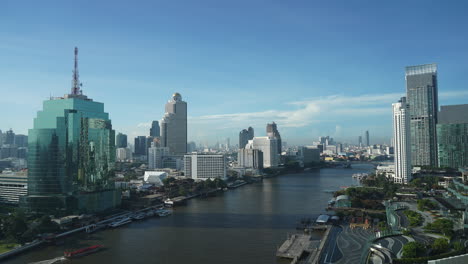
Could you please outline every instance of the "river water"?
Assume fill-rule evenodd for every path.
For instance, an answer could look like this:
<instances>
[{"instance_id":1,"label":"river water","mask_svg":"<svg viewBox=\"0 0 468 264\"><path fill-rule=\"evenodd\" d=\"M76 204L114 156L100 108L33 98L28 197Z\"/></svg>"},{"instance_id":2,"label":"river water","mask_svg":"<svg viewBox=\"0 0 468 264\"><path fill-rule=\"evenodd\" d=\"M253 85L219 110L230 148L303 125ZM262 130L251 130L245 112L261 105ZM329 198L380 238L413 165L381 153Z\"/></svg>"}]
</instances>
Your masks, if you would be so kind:
<instances>
[{"instance_id":1,"label":"river water","mask_svg":"<svg viewBox=\"0 0 468 264\"><path fill-rule=\"evenodd\" d=\"M85 263L89 264L116 263L137 263L184 264L188 263L269 264L277 262L275 255L277 249L286 238L287 234L295 231L295 227L299 220L305 217L314 218L324 212L331 195L330 191L338 190L342 186L356 185L359 183L350 176L354 173L367 172L373 168L370 164L357 164L351 169L329 169L313 170L305 173L284 175L267 179L262 182L243 186L226 192L216 197L190 200L187 206L176 207L173 215L163 218L151 218L114 229L104 230L91 235L81 234L66 238L65 243L58 246L49 246L34 250L5 261L12 264L37 262L56 258L62 256L65 249L85 247L96 244L103 244L107 249L78 259L68 260L63 263ZM320 234L315 234L318 240Z\"/></svg>"}]
</instances>

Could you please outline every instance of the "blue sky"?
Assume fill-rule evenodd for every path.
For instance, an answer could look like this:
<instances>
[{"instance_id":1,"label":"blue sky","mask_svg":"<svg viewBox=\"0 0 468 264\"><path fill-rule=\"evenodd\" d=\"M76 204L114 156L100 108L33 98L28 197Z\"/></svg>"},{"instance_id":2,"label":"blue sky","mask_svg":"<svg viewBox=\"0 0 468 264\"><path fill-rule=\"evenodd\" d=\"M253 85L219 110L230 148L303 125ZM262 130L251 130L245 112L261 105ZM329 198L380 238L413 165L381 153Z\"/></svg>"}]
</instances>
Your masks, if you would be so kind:
<instances>
[{"instance_id":1,"label":"blue sky","mask_svg":"<svg viewBox=\"0 0 468 264\"><path fill-rule=\"evenodd\" d=\"M468 36L466 32L468 21L466 1L317 1L251 0L221 1L217 0L177 1L7 1L0 2L0 129L5 130L11 127L19 133L26 133L42 103L49 95L60 96L70 91L74 46L80 49L79 67L84 93L97 101L104 102L116 130L134 136L147 134L149 122L162 118L165 103L175 91L180 92L189 107L189 139L202 143L212 143L230 137L232 142L237 142L238 132L249 125L254 127L258 136L264 135L266 122L276 121L285 141L291 144L309 144L321 135L330 135L343 141L354 141L368 129L371 135L371 143L388 142L391 134L391 104L405 93L404 66L438 62L439 72L439 99L441 105L468 103Z\"/></svg>"}]
</instances>

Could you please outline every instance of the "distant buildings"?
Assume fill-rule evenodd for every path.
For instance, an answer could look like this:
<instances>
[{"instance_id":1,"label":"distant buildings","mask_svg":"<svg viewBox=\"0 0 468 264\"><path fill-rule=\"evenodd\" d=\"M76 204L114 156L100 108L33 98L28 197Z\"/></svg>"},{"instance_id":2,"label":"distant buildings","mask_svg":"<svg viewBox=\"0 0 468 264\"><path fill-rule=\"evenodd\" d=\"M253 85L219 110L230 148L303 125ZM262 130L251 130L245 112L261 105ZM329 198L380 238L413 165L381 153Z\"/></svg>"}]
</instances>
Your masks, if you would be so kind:
<instances>
[{"instance_id":1,"label":"distant buildings","mask_svg":"<svg viewBox=\"0 0 468 264\"><path fill-rule=\"evenodd\" d=\"M160 129L159 122L157 121L152 121L152 124L150 130L150 137L160 137Z\"/></svg>"},{"instance_id":2,"label":"distant buildings","mask_svg":"<svg viewBox=\"0 0 468 264\"><path fill-rule=\"evenodd\" d=\"M191 141L192 142L188 142L187 147L187 151L188 153L195 152L196 152L197 148L197 146L195 142Z\"/></svg>"},{"instance_id":3,"label":"distant buildings","mask_svg":"<svg viewBox=\"0 0 468 264\"><path fill-rule=\"evenodd\" d=\"M116 151L116 160L120 162L124 162L132 160L132 151L129 149L131 148L117 148Z\"/></svg>"},{"instance_id":4,"label":"distant buildings","mask_svg":"<svg viewBox=\"0 0 468 264\"><path fill-rule=\"evenodd\" d=\"M410 120L410 106L407 104L405 96L404 98L403 96L399 102L393 104L393 136L394 140L395 162L395 171L394 182L397 183L406 184L412 179L411 152Z\"/></svg>"},{"instance_id":5,"label":"distant buildings","mask_svg":"<svg viewBox=\"0 0 468 264\"><path fill-rule=\"evenodd\" d=\"M239 149L238 154L238 164L240 167L258 169L263 169L263 161L264 163L263 153L261 150L249 148L242 148L244 149Z\"/></svg>"},{"instance_id":6,"label":"distant buildings","mask_svg":"<svg viewBox=\"0 0 468 264\"><path fill-rule=\"evenodd\" d=\"M406 67L406 79L407 101L410 106L409 110L410 114L411 146L412 165L420 165L437 166L437 152L436 131L438 104L437 65L435 64L422 65Z\"/></svg>"},{"instance_id":7,"label":"distant buildings","mask_svg":"<svg viewBox=\"0 0 468 264\"><path fill-rule=\"evenodd\" d=\"M115 134L108 113L104 112L104 104L92 100L82 94L78 78L77 61L77 49L75 49L75 68L73 76L72 92L64 96L44 101L42 110L38 112L34 122L33 128L29 130L28 183L28 195L21 197L20 205L30 211L58 215L76 213L92 213L113 208L120 204L121 195L115 188L112 169L114 168L115 156Z\"/></svg>"},{"instance_id":8,"label":"distant buildings","mask_svg":"<svg viewBox=\"0 0 468 264\"><path fill-rule=\"evenodd\" d=\"M274 122L270 123L272 124L267 124L266 130L267 134L268 137L273 138L277 140L277 153L280 154L281 154L282 150L282 143L280 134L277 128L277 124Z\"/></svg>"},{"instance_id":9,"label":"distant buildings","mask_svg":"<svg viewBox=\"0 0 468 264\"><path fill-rule=\"evenodd\" d=\"M245 148L248 149L256 149L262 151L263 155L263 165L265 168L270 167L274 167L279 165L279 159L278 148L277 143L278 145L278 141L276 138L272 138L267 136L268 137L255 137L251 140L249 140L249 141Z\"/></svg>"},{"instance_id":10,"label":"distant buildings","mask_svg":"<svg viewBox=\"0 0 468 264\"><path fill-rule=\"evenodd\" d=\"M362 147L362 136L359 136L358 139L358 146L361 147Z\"/></svg>"},{"instance_id":11,"label":"distant buildings","mask_svg":"<svg viewBox=\"0 0 468 264\"><path fill-rule=\"evenodd\" d=\"M457 169L460 168L468 167L468 104L458 105L441 106L438 118L437 131L438 153L438 162L440 167L449 167Z\"/></svg>"},{"instance_id":12,"label":"distant buildings","mask_svg":"<svg viewBox=\"0 0 468 264\"><path fill-rule=\"evenodd\" d=\"M225 156L217 154L209 155L200 154L192 153L184 156L184 173L185 177L191 178L195 180L200 179L202 180L218 178L222 179L226 179L226 169L227 165Z\"/></svg>"},{"instance_id":13,"label":"distant buildings","mask_svg":"<svg viewBox=\"0 0 468 264\"><path fill-rule=\"evenodd\" d=\"M239 149L245 148L245 146L248 142L248 141L253 139L254 135L254 131L252 127L247 128L249 129L243 129L239 134Z\"/></svg>"},{"instance_id":14,"label":"distant buildings","mask_svg":"<svg viewBox=\"0 0 468 264\"><path fill-rule=\"evenodd\" d=\"M8 145L14 145L15 134L11 128L10 130L6 131L3 142L3 144Z\"/></svg>"},{"instance_id":15,"label":"distant buildings","mask_svg":"<svg viewBox=\"0 0 468 264\"><path fill-rule=\"evenodd\" d=\"M118 135L116 137L116 148L127 148L127 143L128 143L127 139L127 135L126 134L118 133Z\"/></svg>"},{"instance_id":16,"label":"distant buildings","mask_svg":"<svg viewBox=\"0 0 468 264\"><path fill-rule=\"evenodd\" d=\"M161 146L170 148L168 149L172 154L183 155L187 153L187 103L182 100L182 96L178 93L174 93L171 100L166 103L165 110L165 114L161 122Z\"/></svg>"}]
</instances>

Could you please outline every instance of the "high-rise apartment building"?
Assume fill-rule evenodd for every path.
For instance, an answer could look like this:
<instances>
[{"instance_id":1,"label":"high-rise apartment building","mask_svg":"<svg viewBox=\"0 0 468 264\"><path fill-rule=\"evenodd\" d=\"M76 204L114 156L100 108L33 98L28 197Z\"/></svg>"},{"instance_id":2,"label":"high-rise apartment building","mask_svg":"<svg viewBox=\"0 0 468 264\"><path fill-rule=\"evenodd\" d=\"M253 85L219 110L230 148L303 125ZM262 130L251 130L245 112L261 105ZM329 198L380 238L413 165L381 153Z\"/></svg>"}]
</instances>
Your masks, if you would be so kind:
<instances>
[{"instance_id":1,"label":"high-rise apartment building","mask_svg":"<svg viewBox=\"0 0 468 264\"><path fill-rule=\"evenodd\" d=\"M134 140L134 154L142 156L147 154L147 137L145 136L137 136Z\"/></svg>"},{"instance_id":2,"label":"high-rise apartment building","mask_svg":"<svg viewBox=\"0 0 468 264\"><path fill-rule=\"evenodd\" d=\"M149 169L155 169L164 168L163 159L169 155L169 148L165 147L156 147L153 143L153 146L148 149L148 165Z\"/></svg>"},{"instance_id":3,"label":"high-rise apartment building","mask_svg":"<svg viewBox=\"0 0 468 264\"><path fill-rule=\"evenodd\" d=\"M406 67L406 80L407 102L410 107L411 150L412 162L413 165L420 165L437 166L437 142L436 131L438 104L437 65L435 64L422 65Z\"/></svg>"},{"instance_id":4,"label":"high-rise apartment building","mask_svg":"<svg viewBox=\"0 0 468 264\"><path fill-rule=\"evenodd\" d=\"M150 130L150 137L157 138L155 137L160 137L160 129L159 122L157 121L152 121L152 124Z\"/></svg>"},{"instance_id":5,"label":"high-rise apartment building","mask_svg":"<svg viewBox=\"0 0 468 264\"><path fill-rule=\"evenodd\" d=\"M75 47L75 66L72 89L71 93L64 96L44 101L42 110L38 112L28 135L28 194L19 202L30 211L57 215L75 213L92 213L113 208L120 204L121 194L115 190L113 170L115 159L115 134L108 113L104 112L104 104L92 100L82 93L78 79L77 60L77 51Z\"/></svg>"},{"instance_id":6,"label":"high-rise apartment building","mask_svg":"<svg viewBox=\"0 0 468 264\"><path fill-rule=\"evenodd\" d=\"M281 154L282 150L282 146L281 137L279 132L277 128L277 124L274 122L270 123L272 124L267 124L266 130L267 134L268 137L275 138L277 141L277 153L280 154Z\"/></svg>"},{"instance_id":7,"label":"high-rise apartment building","mask_svg":"<svg viewBox=\"0 0 468 264\"><path fill-rule=\"evenodd\" d=\"M127 136L126 134L118 133L116 137L116 148L127 148L128 141L127 140Z\"/></svg>"},{"instance_id":8,"label":"high-rise apartment building","mask_svg":"<svg viewBox=\"0 0 468 264\"><path fill-rule=\"evenodd\" d=\"M468 167L468 104L458 105L441 106L441 107L438 117L437 131L438 153L438 162L440 167L449 167L457 169L460 168Z\"/></svg>"},{"instance_id":9,"label":"high-rise apartment building","mask_svg":"<svg viewBox=\"0 0 468 264\"><path fill-rule=\"evenodd\" d=\"M161 147L168 147L170 152L173 154L182 155L187 153L187 103L182 100L182 96L178 93L174 93L171 100L166 103L165 110L165 114L161 122Z\"/></svg>"},{"instance_id":10,"label":"high-rise apartment building","mask_svg":"<svg viewBox=\"0 0 468 264\"><path fill-rule=\"evenodd\" d=\"M195 180L199 179L202 180L218 178L222 179L226 179L226 170L227 164L225 155L217 154L209 155L192 153L184 156L184 176Z\"/></svg>"},{"instance_id":11,"label":"high-rise apartment building","mask_svg":"<svg viewBox=\"0 0 468 264\"><path fill-rule=\"evenodd\" d=\"M402 97L399 102L393 104L393 137L394 141L395 163L395 171L394 182L396 183L407 184L412 178L411 152L410 119L410 105L406 102L406 98Z\"/></svg>"}]
</instances>

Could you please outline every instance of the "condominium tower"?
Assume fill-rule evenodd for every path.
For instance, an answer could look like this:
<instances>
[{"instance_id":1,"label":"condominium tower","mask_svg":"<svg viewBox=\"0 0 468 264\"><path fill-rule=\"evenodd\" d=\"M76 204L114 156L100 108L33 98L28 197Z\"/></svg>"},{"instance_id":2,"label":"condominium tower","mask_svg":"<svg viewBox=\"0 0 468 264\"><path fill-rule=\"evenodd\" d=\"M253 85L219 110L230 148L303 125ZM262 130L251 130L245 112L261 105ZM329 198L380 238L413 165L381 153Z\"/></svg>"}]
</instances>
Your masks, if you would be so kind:
<instances>
[{"instance_id":1,"label":"condominium tower","mask_svg":"<svg viewBox=\"0 0 468 264\"><path fill-rule=\"evenodd\" d=\"M438 103L437 68L436 64L420 65L406 67L406 80L407 102L410 108L411 153L413 165L420 165L437 166L437 144L436 131Z\"/></svg>"},{"instance_id":2,"label":"condominium tower","mask_svg":"<svg viewBox=\"0 0 468 264\"><path fill-rule=\"evenodd\" d=\"M410 119L409 115L410 107L407 103L405 97L402 97L399 102L393 104L393 138L394 142L395 162L395 173L394 182L404 184L408 183L411 179L412 175L411 156L411 152Z\"/></svg>"}]
</instances>

